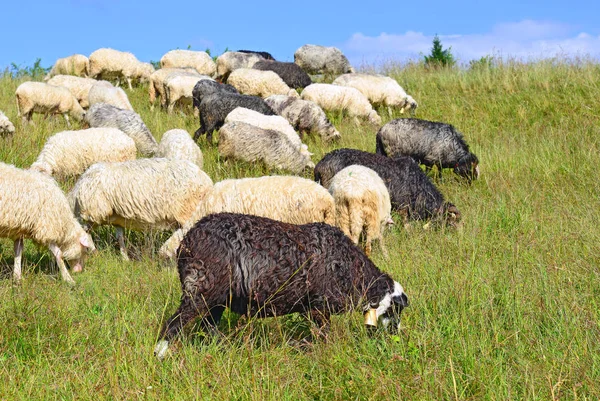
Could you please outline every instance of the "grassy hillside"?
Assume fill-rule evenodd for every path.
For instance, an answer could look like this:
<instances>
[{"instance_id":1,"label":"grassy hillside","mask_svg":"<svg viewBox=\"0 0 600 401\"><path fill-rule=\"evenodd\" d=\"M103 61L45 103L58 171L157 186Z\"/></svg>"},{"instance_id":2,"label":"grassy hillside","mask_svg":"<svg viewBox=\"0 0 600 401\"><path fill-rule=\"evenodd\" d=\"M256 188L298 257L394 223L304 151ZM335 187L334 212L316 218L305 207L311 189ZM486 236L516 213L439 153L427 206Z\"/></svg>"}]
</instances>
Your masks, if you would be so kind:
<instances>
[{"instance_id":1,"label":"grassy hillside","mask_svg":"<svg viewBox=\"0 0 600 401\"><path fill-rule=\"evenodd\" d=\"M399 336L366 333L360 312L333 317L330 339L298 346L311 327L299 315L246 322L226 313L220 338L205 338L199 327L191 327L165 360L159 363L151 354L162 323L178 306L180 293L178 277L172 265L158 261L155 253L165 234L129 234L129 243L137 260L121 262L111 230L98 229L93 236L100 251L88 260L84 272L74 276L78 286L71 289L61 281L47 251L26 242L23 284L15 287L10 278L13 259L12 242L0 239L2 278L0 282L0 390L1 399L237 399L241 400L356 399L600 399L600 185L595 171L600 161L600 64L585 61L574 63L552 60L527 65L512 63L474 70L426 71L420 66L386 66L386 70L419 102L417 117L451 123L463 133L480 160L481 178L469 186L449 172L436 185L461 211L465 223L460 230L425 231L416 223L408 231L397 225L385 235L391 257L386 261L375 246L374 261L403 285L412 305L403 313L403 328ZM32 164L48 136L66 128L62 117L35 118L35 125L23 127L17 118L14 91L21 81L0 77L0 107L16 125L17 133L11 138L0 138L0 160L22 166ZM145 86L129 92L132 103L158 140L167 129L180 128L193 132L199 125L190 113L167 115L162 109L150 110ZM344 138L336 145L323 145L319 139L306 141L316 160L338 146L374 151L376 127L356 126L342 116L331 116ZM228 177L258 176L267 173L262 167L220 160L215 148L202 140L206 171L215 182ZM384 124L391 118L382 110ZM73 182L62 183L67 190Z\"/></svg>"}]
</instances>

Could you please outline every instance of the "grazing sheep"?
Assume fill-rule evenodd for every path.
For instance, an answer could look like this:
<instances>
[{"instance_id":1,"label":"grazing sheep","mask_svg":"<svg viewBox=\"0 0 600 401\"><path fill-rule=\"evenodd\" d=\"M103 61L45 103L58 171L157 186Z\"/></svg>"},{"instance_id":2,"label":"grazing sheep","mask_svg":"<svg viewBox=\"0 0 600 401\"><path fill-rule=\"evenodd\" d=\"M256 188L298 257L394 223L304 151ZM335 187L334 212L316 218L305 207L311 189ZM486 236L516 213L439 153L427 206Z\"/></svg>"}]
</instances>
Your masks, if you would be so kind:
<instances>
[{"instance_id":1,"label":"grazing sheep","mask_svg":"<svg viewBox=\"0 0 600 401\"><path fill-rule=\"evenodd\" d=\"M236 94L240 94L239 93L236 88L231 85L227 84L223 84L216 81L208 80L201 80L197 82L192 91L193 101L193 107L199 110L202 99L207 96L212 94L224 92Z\"/></svg>"},{"instance_id":2,"label":"grazing sheep","mask_svg":"<svg viewBox=\"0 0 600 401\"><path fill-rule=\"evenodd\" d=\"M84 116L85 112L77 100L66 87L54 86L39 82L23 82L16 90L15 94L17 102L18 113L22 118L24 123L30 122L33 112L47 114L53 113L63 115L68 127L70 125L68 113L79 122Z\"/></svg>"},{"instance_id":3,"label":"grazing sheep","mask_svg":"<svg viewBox=\"0 0 600 401\"><path fill-rule=\"evenodd\" d=\"M306 72L300 68L297 64L289 62L283 62L264 60L257 63L251 68L266 71L273 71L290 87L294 89L303 88L311 84L312 82L310 78Z\"/></svg>"},{"instance_id":4,"label":"grazing sheep","mask_svg":"<svg viewBox=\"0 0 600 401\"><path fill-rule=\"evenodd\" d=\"M305 71L309 74L330 74L337 75L347 73L353 73L354 71L348 60L338 48L307 44L297 49L294 55L294 62L300 66Z\"/></svg>"},{"instance_id":5,"label":"grazing sheep","mask_svg":"<svg viewBox=\"0 0 600 401\"><path fill-rule=\"evenodd\" d=\"M470 152L468 144L464 140L462 134L451 125L443 123L411 118L407 119L395 119L384 125L378 132L376 138L376 153L386 156L407 155L429 168L436 165L440 176L443 168L453 168L455 173L470 180L478 178L479 174L478 160L477 156Z\"/></svg>"},{"instance_id":6,"label":"grazing sheep","mask_svg":"<svg viewBox=\"0 0 600 401\"><path fill-rule=\"evenodd\" d=\"M218 149L221 156L226 158L230 157L248 162L254 162L262 160L268 168L286 169L296 174L307 168L315 165L310 159L308 152L303 151L291 142L284 134L274 130L266 130L243 122L232 122L224 125L219 132L219 140Z\"/></svg>"},{"instance_id":7,"label":"grazing sheep","mask_svg":"<svg viewBox=\"0 0 600 401\"><path fill-rule=\"evenodd\" d=\"M307 315L318 325L321 333L328 329L331 315L359 309L366 313L365 324L376 325L379 318L385 327L397 327L402 309L408 306L408 299L401 285L376 267L370 259L338 229L323 223L300 225L289 224L262 217L239 214L221 213L204 217L187 233L179 249L177 262L182 290L181 305L164 325L155 348L155 354L160 360L166 355L170 341L181 332L187 323L199 316L205 329L215 329L226 306L236 313L259 317L279 316L298 312Z\"/></svg>"},{"instance_id":8,"label":"grazing sheep","mask_svg":"<svg viewBox=\"0 0 600 401\"><path fill-rule=\"evenodd\" d=\"M216 92L203 97L199 106L200 122L200 126L194 135L194 140L197 140L201 134L206 134L209 142L212 140L212 135L213 131L219 129L224 123L225 119L229 113L238 107L242 107L256 111L266 115L277 115L267 104L261 97L231 93L225 91Z\"/></svg>"},{"instance_id":9,"label":"grazing sheep","mask_svg":"<svg viewBox=\"0 0 600 401\"><path fill-rule=\"evenodd\" d=\"M136 158L136 150L135 141L116 128L91 128L82 130L70 131L62 131L51 136L46 142L36 161L31 165L31 169L50 175L62 177L80 175L92 164L102 161L119 161L132 160Z\"/></svg>"},{"instance_id":10,"label":"grazing sheep","mask_svg":"<svg viewBox=\"0 0 600 401\"><path fill-rule=\"evenodd\" d=\"M44 79L46 81L52 77L58 75L68 75L81 77L85 77L89 76L89 61L88 57L80 54L75 54L68 57L58 59L55 63L50 71Z\"/></svg>"},{"instance_id":11,"label":"grazing sheep","mask_svg":"<svg viewBox=\"0 0 600 401\"><path fill-rule=\"evenodd\" d=\"M334 200L327 190L317 183L304 178L293 176L265 176L256 178L230 179L216 183L210 192L198 206L190 220L184 224L182 228L174 232L161 248L159 254L166 259L174 257L181 240L197 221L209 214L225 212L248 214L265 217L292 224L304 224L314 222L323 222L330 225L335 225L335 213Z\"/></svg>"},{"instance_id":12,"label":"grazing sheep","mask_svg":"<svg viewBox=\"0 0 600 401\"><path fill-rule=\"evenodd\" d=\"M168 112L172 113L174 107L177 102L185 101L191 105L193 104L193 90L197 82L201 80L206 80L213 81L213 79L205 75L196 76L192 75L173 75L166 78L164 82L164 86L165 96ZM195 107L194 110L198 110Z\"/></svg>"},{"instance_id":13,"label":"grazing sheep","mask_svg":"<svg viewBox=\"0 0 600 401\"><path fill-rule=\"evenodd\" d=\"M260 55L255 53L237 52L225 52L217 58L216 62L217 66L217 72L216 76L219 81L223 82L227 81L231 72L239 68L252 68L255 63L265 59L265 58Z\"/></svg>"},{"instance_id":14,"label":"grazing sheep","mask_svg":"<svg viewBox=\"0 0 600 401\"><path fill-rule=\"evenodd\" d=\"M315 181L320 182L324 187L328 188L334 175L344 168L355 164L367 167L375 171L383 180L389 192L392 208L404 215L405 223L408 218L418 220L424 219L445 220L448 225L453 226L457 225L461 217L460 213L454 205L445 201L444 197L429 179L414 160L407 156L400 156L393 159L380 155L353 149L338 149L327 154L316 166L314 170Z\"/></svg>"},{"instance_id":15,"label":"grazing sheep","mask_svg":"<svg viewBox=\"0 0 600 401\"><path fill-rule=\"evenodd\" d=\"M346 111L350 117L355 117L356 123L358 117L367 118L372 124L381 125L381 118L373 108L366 97L359 91L354 88L328 84L311 84L304 89L301 95L302 99L313 101L322 108L327 111Z\"/></svg>"},{"instance_id":16,"label":"grazing sheep","mask_svg":"<svg viewBox=\"0 0 600 401\"><path fill-rule=\"evenodd\" d=\"M164 133L161 140L156 153L156 157L167 158L192 161L202 169L203 167L203 155L201 150L191 137L188 132L182 129L173 129Z\"/></svg>"},{"instance_id":17,"label":"grazing sheep","mask_svg":"<svg viewBox=\"0 0 600 401\"><path fill-rule=\"evenodd\" d=\"M205 51L178 50L172 50L163 55L160 60L161 68L193 68L200 74L209 76L213 76L216 72L216 64L210 56Z\"/></svg>"},{"instance_id":18,"label":"grazing sheep","mask_svg":"<svg viewBox=\"0 0 600 401\"><path fill-rule=\"evenodd\" d=\"M408 110L414 111L417 105L411 97L409 102L408 96L404 90L397 81L387 76L357 73L343 74L334 80L332 84L355 88L368 98L371 103L376 106L383 106L388 107L388 111L391 115L391 107L399 107L401 112Z\"/></svg>"},{"instance_id":19,"label":"grazing sheep","mask_svg":"<svg viewBox=\"0 0 600 401\"><path fill-rule=\"evenodd\" d=\"M154 72L154 68L151 64L140 62L132 53L120 51L108 48L103 48L95 51L89 56L90 68L89 76L92 78L103 79L117 79L117 86L119 86L121 77L127 80L130 91L132 88L132 80L137 79L141 82L148 80L150 75Z\"/></svg>"},{"instance_id":20,"label":"grazing sheep","mask_svg":"<svg viewBox=\"0 0 600 401\"><path fill-rule=\"evenodd\" d=\"M273 95L264 100L277 114L287 119L290 124L300 133L301 137L305 133L314 133L319 135L323 141L332 141L341 138L340 134L327 117L323 110L315 102L282 95Z\"/></svg>"},{"instance_id":21,"label":"grazing sheep","mask_svg":"<svg viewBox=\"0 0 600 401\"><path fill-rule=\"evenodd\" d=\"M133 111L133 108L129 100L127 95L123 89L112 86L108 86L103 84L95 84L89 89L88 100L90 106L99 103L109 104L121 109Z\"/></svg>"},{"instance_id":22,"label":"grazing sheep","mask_svg":"<svg viewBox=\"0 0 600 401\"><path fill-rule=\"evenodd\" d=\"M159 96L162 107L166 107L166 96L164 86L165 81L172 76L181 75L186 75L201 76L195 69L167 68L161 68L150 75L149 80L149 101L153 110L155 99Z\"/></svg>"},{"instance_id":23,"label":"grazing sheep","mask_svg":"<svg viewBox=\"0 0 600 401\"><path fill-rule=\"evenodd\" d=\"M6 134L10 135L14 134L15 130L15 127L5 114L0 110L0 135L6 135Z\"/></svg>"},{"instance_id":24,"label":"grazing sheep","mask_svg":"<svg viewBox=\"0 0 600 401\"><path fill-rule=\"evenodd\" d=\"M158 145L154 137L142 120L138 113L128 110L124 110L106 103L96 103L90 107L85 117L85 121L92 127L110 127L119 129L128 136L133 139L138 150L143 156L151 156L156 152Z\"/></svg>"},{"instance_id":25,"label":"grazing sheep","mask_svg":"<svg viewBox=\"0 0 600 401\"><path fill-rule=\"evenodd\" d=\"M332 179L329 186L329 191L334 198L336 209L336 224L354 243L358 244L361 233L365 233L365 253L370 257L372 240L378 239L383 253L387 258L387 252L383 242L383 230L387 224L392 224L390 196L384 182L375 171L360 165L351 165L339 171Z\"/></svg>"},{"instance_id":26,"label":"grazing sheep","mask_svg":"<svg viewBox=\"0 0 600 401\"><path fill-rule=\"evenodd\" d=\"M281 94L295 97L299 97L298 93L293 89L286 85L284 81L273 71L263 71L251 68L238 68L229 75L227 82L236 88L242 94L258 96L265 98L272 95Z\"/></svg>"},{"instance_id":27,"label":"grazing sheep","mask_svg":"<svg viewBox=\"0 0 600 401\"><path fill-rule=\"evenodd\" d=\"M124 259L128 259L123 236L123 228L145 230L149 229L166 230L180 227L189 220L197 206L212 186L212 181L197 165L186 160L180 160L160 158L134 160L118 163L98 163L93 165L81 176L68 196L69 202L77 217L93 225L110 224L117 226L117 235L121 253Z\"/></svg>"},{"instance_id":28,"label":"grazing sheep","mask_svg":"<svg viewBox=\"0 0 600 401\"><path fill-rule=\"evenodd\" d=\"M15 252L13 278L18 281L22 278L21 264L24 238L29 238L41 245L48 247L54 256L60 271L62 279L70 284L75 284L66 267L63 258L72 263L72 271L77 272L82 270L85 254L95 250L93 241L76 220L64 194L58 185L52 178L34 171L21 169L0 162L0 237L13 239Z\"/></svg>"},{"instance_id":29,"label":"grazing sheep","mask_svg":"<svg viewBox=\"0 0 600 401\"><path fill-rule=\"evenodd\" d=\"M259 56L267 60L275 61L275 59L270 53L262 51L241 50L240 50L237 52L249 54L254 54Z\"/></svg>"},{"instance_id":30,"label":"grazing sheep","mask_svg":"<svg viewBox=\"0 0 600 401\"><path fill-rule=\"evenodd\" d=\"M113 85L107 81L100 81L89 78L84 78L71 75L57 75L46 81L50 85L66 87L78 101L82 108L89 108L89 92L92 86L97 85L113 88Z\"/></svg>"}]
</instances>

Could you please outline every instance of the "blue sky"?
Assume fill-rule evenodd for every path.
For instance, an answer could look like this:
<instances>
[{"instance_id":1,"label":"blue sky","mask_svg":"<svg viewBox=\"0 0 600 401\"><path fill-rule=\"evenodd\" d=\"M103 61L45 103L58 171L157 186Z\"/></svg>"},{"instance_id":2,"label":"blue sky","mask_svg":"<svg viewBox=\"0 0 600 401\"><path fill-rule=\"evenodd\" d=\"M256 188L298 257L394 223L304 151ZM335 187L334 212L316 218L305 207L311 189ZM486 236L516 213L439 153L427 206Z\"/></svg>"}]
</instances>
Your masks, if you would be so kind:
<instances>
[{"instance_id":1,"label":"blue sky","mask_svg":"<svg viewBox=\"0 0 600 401\"><path fill-rule=\"evenodd\" d=\"M134 53L142 61L158 60L167 51L175 48L210 49L218 55L227 47L232 50L245 49L270 51L278 60L293 61L293 53L298 47L308 43L339 47L355 65L413 58L429 51L434 33L439 34L445 47L451 46L454 53L463 61L493 53L521 57L553 56L558 53L572 55L589 54L600 59L600 1L528 1L524 0L480 1L380 1L376 2L320 1L307 0L300 2L260 1L172 1L65 0L47 1L31 0L27 2L5 1L0 8L0 69L14 62L22 66L31 65L39 56L43 66L49 66L58 58L77 53L88 55L98 48L109 47Z\"/></svg>"}]
</instances>

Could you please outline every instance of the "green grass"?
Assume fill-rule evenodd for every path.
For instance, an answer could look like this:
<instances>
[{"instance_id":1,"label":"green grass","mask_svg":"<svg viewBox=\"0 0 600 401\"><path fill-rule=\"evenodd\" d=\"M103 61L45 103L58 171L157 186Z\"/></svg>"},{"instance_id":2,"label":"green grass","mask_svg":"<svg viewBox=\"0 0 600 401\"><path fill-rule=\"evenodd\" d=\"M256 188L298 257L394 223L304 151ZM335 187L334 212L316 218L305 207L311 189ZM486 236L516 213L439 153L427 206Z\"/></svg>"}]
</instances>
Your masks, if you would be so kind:
<instances>
[{"instance_id":1,"label":"green grass","mask_svg":"<svg viewBox=\"0 0 600 401\"><path fill-rule=\"evenodd\" d=\"M595 171L600 161L600 64L589 61L548 60L529 64L500 63L490 69L426 71L418 65L385 65L385 72L394 77L419 103L417 117L451 123L461 130L481 162L481 179L469 186L449 172L436 185L462 212L464 224L460 230L424 230L416 223L407 231L397 224L385 236L391 258L385 260L375 246L374 261L404 286L412 305L403 313L403 329L397 338L380 332L372 336L363 329L360 312L333 317L330 339L305 346L296 345L311 327L299 316L238 322L238 317L227 313L218 338L206 338L197 326L191 327L165 360L159 363L151 354L162 323L178 306L180 292L177 274L170 264L158 262L155 252L166 235L129 233L130 248L137 250L137 261L121 262L110 229L100 229L94 235L99 251L89 259L73 290L61 282L47 252L27 242L24 258L24 283L15 287L10 280L13 259L12 242L0 239L2 278L0 288L0 399L221 399L244 400L283 399L406 399L429 400L454 399L600 399L600 187ZM25 167L34 161L48 136L66 128L62 117L35 118L36 125L23 127L17 118L14 92L20 81L5 77L0 79L0 107L17 126L14 138L0 138L0 160ZM131 101L158 140L167 129L180 128L193 132L199 124L191 115L149 109L145 86L129 92ZM355 126L342 116L331 116L344 138L336 145L324 145L317 139L306 140L316 160L338 146L374 151L376 127ZM231 177L257 176L266 172L265 168L220 160L214 147L201 140L206 172L216 181ZM390 119L382 109L384 123Z\"/></svg>"}]
</instances>

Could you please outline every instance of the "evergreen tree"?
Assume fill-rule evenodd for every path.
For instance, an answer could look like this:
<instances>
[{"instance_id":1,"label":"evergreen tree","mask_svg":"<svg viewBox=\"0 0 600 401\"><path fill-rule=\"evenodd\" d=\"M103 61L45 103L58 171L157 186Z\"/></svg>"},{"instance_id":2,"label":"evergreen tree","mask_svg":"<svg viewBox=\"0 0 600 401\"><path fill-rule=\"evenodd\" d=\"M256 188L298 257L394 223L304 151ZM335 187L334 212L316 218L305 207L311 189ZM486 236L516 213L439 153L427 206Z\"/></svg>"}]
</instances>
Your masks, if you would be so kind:
<instances>
[{"instance_id":1,"label":"evergreen tree","mask_svg":"<svg viewBox=\"0 0 600 401\"><path fill-rule=\"evenodd\" d=\"M452 67L456 62L451 52L451 47L444 49L439 38L437 34L436 34L433 40L433 46L431 50L431 54L428 56L424 56L426 66L435 67Z\"/></svg>"}]
</instances>

